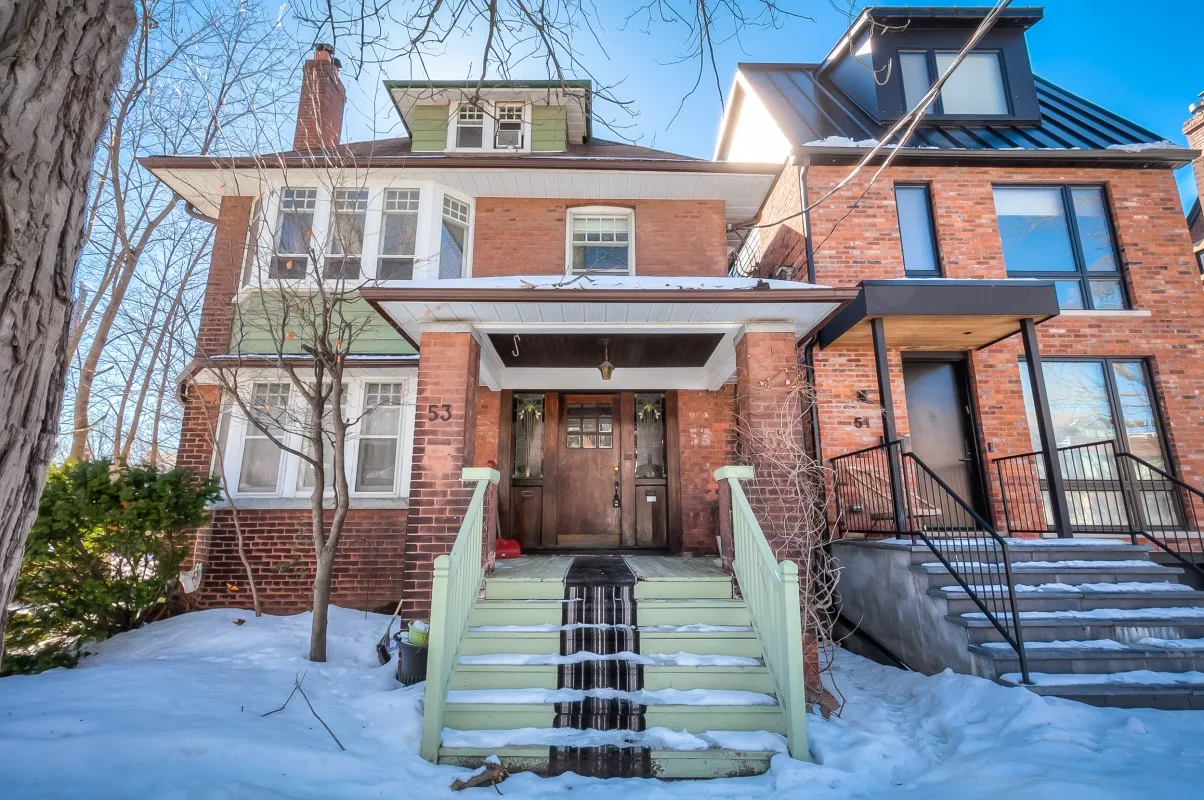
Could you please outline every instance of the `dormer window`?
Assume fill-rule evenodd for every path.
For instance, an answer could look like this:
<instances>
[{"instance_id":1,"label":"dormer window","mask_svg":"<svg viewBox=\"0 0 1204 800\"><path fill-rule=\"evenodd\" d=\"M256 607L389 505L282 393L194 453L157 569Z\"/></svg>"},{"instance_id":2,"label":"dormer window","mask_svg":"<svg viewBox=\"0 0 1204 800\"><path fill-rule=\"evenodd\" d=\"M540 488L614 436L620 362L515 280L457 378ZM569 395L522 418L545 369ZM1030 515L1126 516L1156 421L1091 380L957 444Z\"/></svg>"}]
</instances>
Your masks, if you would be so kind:
<instances>
[{"instance_id":1,"label":"dormer window","mask_svg":"<svg viewBox=\"0 0 1204 800\"><path fill-rule=\"evenodd\" d=\"M1000 52L971 52L953 72L943 86L941 92L929 110L931 114L981 117L1008 115L1010 111ZM957 51L929 50L925 51L899 51L899 63L906 105L909 110L917 106L936 80L948 70L957 57Z\"/></svg>"},{"instance_id":2,"label":"dormer window","mask_svg":"<svg viewBox=\"0 0 1204 800\"><path fill-rule=\"evenodd\" d=\"M485 113L481 107L468 104L464 104L459 107L456 120L456 147L465 149L482 148L484 144L484 135Z\"/></svg>"},{"instance_id":3,"label":"dormer window","mask_svg":"<svg viewBox=\"0 0 1204 800\"><path fill-rule=\"evenodd\" d=\"M496 109L496 126L495 149L521 149L523 145L523 104L497 104Z\"/></svg>"}]
</instances>

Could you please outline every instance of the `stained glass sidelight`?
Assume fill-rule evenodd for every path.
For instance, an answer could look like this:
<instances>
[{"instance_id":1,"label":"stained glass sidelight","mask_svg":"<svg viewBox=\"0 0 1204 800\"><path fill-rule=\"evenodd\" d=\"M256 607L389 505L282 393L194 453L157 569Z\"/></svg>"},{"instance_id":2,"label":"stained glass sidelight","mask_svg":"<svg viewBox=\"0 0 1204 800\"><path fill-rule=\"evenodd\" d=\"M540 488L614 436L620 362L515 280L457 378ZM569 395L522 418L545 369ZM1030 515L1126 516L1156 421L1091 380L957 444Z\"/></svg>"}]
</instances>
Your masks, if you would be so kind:
<instances>
[{"instance_id":1,"label":"stained glass sidelight","mask_svg":"<svg viewBox=\"0 0 1204 800\"><path fill-rule=\"evenodd\" d=\"M635 398L635 426L636 478L665 478L665 439L664 435L665 397L663 393L636 393Z\"/></svg>"},{"instance_id":2,"label":"stained glass sidelight","mask_svg":"<svg viewBox=\"0 0 1204 800\"><path fill-rule=\"evenodd\" d=\"M514 445L512 478L542 478L544 398L543 394L515 394L514 399Z\"/></svg>"}]
</instances>

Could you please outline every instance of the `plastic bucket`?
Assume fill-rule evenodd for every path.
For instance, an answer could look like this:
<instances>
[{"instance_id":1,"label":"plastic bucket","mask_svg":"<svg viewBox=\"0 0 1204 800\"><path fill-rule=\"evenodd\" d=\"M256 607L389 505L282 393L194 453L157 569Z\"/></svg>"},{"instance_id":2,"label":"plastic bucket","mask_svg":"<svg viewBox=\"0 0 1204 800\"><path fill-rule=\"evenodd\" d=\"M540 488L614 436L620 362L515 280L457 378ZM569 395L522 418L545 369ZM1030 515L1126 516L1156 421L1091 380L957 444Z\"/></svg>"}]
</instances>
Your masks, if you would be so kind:
<instances>
[{"instance_id":1,"label":"plastic bucket","mask_svg":"<svg viewBox=\"0 0 1204 800\"><path fill-rule=\"evenodd\" d=\"M428 649L424 646L417 645L407 641L403 638L398 638L398 657L396 679L406 687L422 681L426 680Z\"/></svg>"}]
</instances>

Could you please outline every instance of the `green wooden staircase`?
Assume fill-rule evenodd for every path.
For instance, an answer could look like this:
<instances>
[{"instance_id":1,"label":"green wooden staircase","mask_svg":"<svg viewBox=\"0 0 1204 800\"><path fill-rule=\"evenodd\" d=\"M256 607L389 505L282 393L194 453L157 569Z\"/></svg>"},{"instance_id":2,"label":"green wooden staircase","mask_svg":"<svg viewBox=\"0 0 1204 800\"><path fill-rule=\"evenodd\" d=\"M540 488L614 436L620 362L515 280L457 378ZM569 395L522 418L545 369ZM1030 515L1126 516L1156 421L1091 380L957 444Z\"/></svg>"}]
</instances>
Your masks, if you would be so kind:
<instances>
[{"instance_id":1,"label":"green wooden staircase","mask_svg":"<svg viewBox=\"0 0 1204 800\"><path fill-rule=\"evenodd\" d=\"M621 557L634 577L625 613L633 625L571 624L566 628L566 578L574 559L569 556L528 557L499 563L487 577L479 567L481 530L463 529L456 549L436 562L422 752L429 761L473 767L495 754L508 769L551 774L567 769L588 774L643 775L668 778L703 778L763 773L776 752L806 757L797 579L793 563L774 564L768 548L750 547L750 537L760 535L737 481L752 471L721 472L716 476L732 484L736 576L746 575L742 584L707 559L636 556ZM619 730L566 727L564 711L574 702L603 709L627 702L629 727ZM569 645L574 627L623 628L615 638L631 644L631 650L582 651ZM564 664L581 664L577 671L604 676L586 689L567 688ZM613 690L603 677L613 671L637 676L638 683ZM478 494L497 473L477 475L466 470L466 479L479 479ZM465 525L479 516L470 508Z\"/></svg>"}]
</instances>

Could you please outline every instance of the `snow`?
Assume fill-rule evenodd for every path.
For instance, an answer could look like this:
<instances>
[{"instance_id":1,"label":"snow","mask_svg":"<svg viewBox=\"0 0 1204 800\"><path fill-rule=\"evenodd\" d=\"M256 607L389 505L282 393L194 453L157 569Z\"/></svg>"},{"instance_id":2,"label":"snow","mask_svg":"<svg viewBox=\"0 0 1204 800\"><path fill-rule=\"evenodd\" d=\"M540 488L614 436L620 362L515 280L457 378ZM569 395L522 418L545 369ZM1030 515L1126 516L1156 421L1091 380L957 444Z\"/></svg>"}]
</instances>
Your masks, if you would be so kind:
<instances>
[{"instance_id":1,"label":"snow","mask_svg":"<svg viewBox=\"0 0 1204 800\"><path fill-rule=\"evenodd\" d=\"M154 798L158 800L457 798L448 785L472 770L428 764L419 758L421 686L402 688L392 679L393 666L378 666L373 648L388 618L332 608L329 662L315 665L305 659L310 616L255 618L249 611L211 610L166 620L106 642L78 668L0 679L0 793L6 799ZM884 667L838 651L831 688L846 702L839 718L807 717L815 763L797 762L779 753L766 775L708 782L594 779L568 775L548 780L516 772L500 788L504 796L540 799L612 800L617 795L663 800L772 797L793 800L845 800L850 798L1084 800L1193 796L1204 781L1204 713L1095 708L949 672L930 677ZM729 747L767 735L737 732L692 734L661 730L646 734L699 749ZM281 705L298 676L315 708L348 749L341 753L298 696L279 714L260 716ZM464 792L463 800L496 796L492 788Z\"/></svg>"},{"instance_id":2,"label":"snow","mask_svg":"<svg viewBox=\"0 0 1204 800\"><path fill-rule=\"evenodd\" d=\"M1147 150L1178 150L1183 149L1182 145L1177 144L1166 140L1162 140L1154 142L1126 143L1108 145L1106 149L1111 150L1119 150L1127 152L1141 152Z\"/></svg>"},{"instance_id":3,"label":"snow","mask_svg":"<svg viewBox=\"0 0 1204 800\"><path fill-rule=\"evenodd\" d=\"M1156 592L1191 592L1191 587L1181 584L1169 582L1117 582L1115 583L1087 583L1083 584L1049 583L1036 585L1022 584L1014 584L1016 593L1133 593ZM972 585L974 592L1005 592L1007 586L1000 584ZM966 593L960 585L942 586L941 591Z\"/></svg>"},{"instance_id":4,"label":"snow","mask_svg":"<svg viewBox=\"0 0 1204 800\"><path fill-rule=\"evenodd\" d=\"M569 655L551 654L520 654L504 653L460 656L458 662L465 665L558 665L579 663L589 661L628 661L647 666L659 665L688 666L756 666L761 663L758 659L742 656L714 655L680 652L673 654L638 654L628 651L612 654L599 654L588 651L580 651Z\"/></svg>"},{"instance_id":5,"label":"snow","mask_svg":"<svg viewBox=\"0 0 1204 800\"><path fill-rule=\"evenodd\" d=\"M510 625L480 626L469 627L469 631L476 633L542 633L566 631L585 628L606 629L627 629L633 627L628 625L599 623L571 623L563 626L551 623L529 625L514 624ZM747 626L730 626L693 623L685 625L670 625L638 626L639 632L662 633L748 632L752 629Z\"/></svg>"},{"instance_id":6,"label":"snow","mask_svg":"<svg viewBox=\"0 0 1204 800\"><path fill-rule=\"evenodd\" d=\"M1060 561L1013 561L1011 565L1013 572L1039 569L1106 569L1143 567L1147 569L1158 565L1146 560L1064 560ZM1002 570L1002 563L952 561L953 568L960 570ZM945 568L943 563L939 562L925 562L922 566L926 568Z\"/></svg>"},{"instance_id":7,"label":"snow","mask_svg":"<svg viewBox=\"0 0 1204 800\"><path fill-rule=\"evenodd\" d=\"M646 290L753 290L758 291L808 288L815 285L793 281L732 277L676 277L592 275L586 276L542 275L507 276L406 281L406 288L451 290L470 289L529 289L535 291Z\"/></svg>"},{"instance_id":8,"label":"snow","mask_svg":"<svg viewBox=\"0 0 1204 800\"><path fill-rule=\"evenodd\" d=\"M1109 620L1156 619L1160 620L1183 619L1204 619L1204 608L1196 607L1148 607L1129 609L1099 609L1043 611L1022 611L1018 614L1022 620L1055 619L1082 619L1093 620L1104 619ZM983 612L971 612L960 615L964 618L975 619L985 619ZM1010 616L1006 613L999 616Z\"/></svg>"},{"instance_id":9,"label":"snow","mask_svg":"<svg viewBox=\"0 0 1204 800\"><path fill-rule=\"evenodd\" d=\"M737 690L699 689L683 690L673 689L626 691L600 688L587 690L568 689L519 688L513 689L479 690L452 690L448 692L448 704L542 704L579 702L587 698L626 700L638 705L738 706L777 705L774 696L756 692Z\"/></svg>"},{"instance_id":10,"label":"snow","mask_svg":"<svg viewBox=\"0 0 1204 800\"><path fill-rule=\"evenodd\" d=\"M1107 674L1067 674L1030 672L1030 678L1033 685L1049 687L1089 685L1093 686L1108 685L1155 686L1204 686L1204 672L1177 672L1171 673L1146 670L1137 670ZM1021 679L1020 673L1007 673L1001 676L1002 680L1011 683L1019 683Z\"/></svg>"},{"instance_id":11,"label":"snow","mask_svg":"<svg viewBox=\"0 0 1204 800\"><path fill-rule=\"evenodd\" d=\"M803 146L834 147L866 147L871 148L877 146L879 143L878 139L870 138L859 140L855 140L849 137L837 136L833 135L822 139L805 142Z\"/></svg>"},{"instance_id":12,"label":"snow","mask_svg":"<svg viewBox=\"0 0 1204 800\"><path fill-rule=\"evenodd\" d=\"M1083 649L1106 650L1127 650L1131 649L1129 645L1110 639L1097 639L1095 640L1065 640L1043 641L1026 641L1024 646L1026 651L1042 649ZM979 646L989 649L1012 652L1014 649L1011 644L1004 642L988 642Z\"/></svg>"},{"instance_id":13,"label":"snow","mask_svg":"<svg viewBox=\"0 0 1204 800\"><path fill-rule=\"evenodd\" d=\"M698 751L712 749L737 749L760 752L785 752L788 746L784 736L765 731L713 731L696 734L659 727L650 728L642 732L619 730L584 730L528 727L517 729L461 731L445 728L442 732L442 744L446 747L483 749L533 745L566 745L585 747L610 745L619 746L638 746L677 751ZM682 793L681 797L693 796Z\"/></svg>"}]
</instances>

